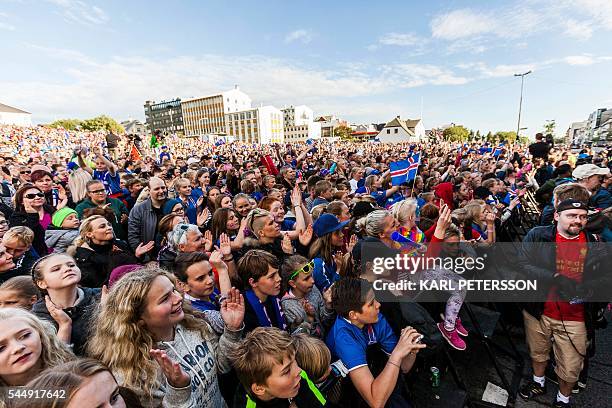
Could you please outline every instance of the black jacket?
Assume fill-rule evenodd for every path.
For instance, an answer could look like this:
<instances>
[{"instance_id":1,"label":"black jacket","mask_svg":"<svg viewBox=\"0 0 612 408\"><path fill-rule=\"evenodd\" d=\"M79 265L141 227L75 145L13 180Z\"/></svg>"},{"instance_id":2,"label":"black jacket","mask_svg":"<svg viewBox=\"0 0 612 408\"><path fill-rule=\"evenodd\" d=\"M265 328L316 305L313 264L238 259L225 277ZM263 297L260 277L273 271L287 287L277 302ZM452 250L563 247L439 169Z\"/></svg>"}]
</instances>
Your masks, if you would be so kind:
<instances>
[{"instance_id":1,"label":"black jacket","mask_svg":"<svg viewBox=\"0 0 612 408\"><path fill-rule=\"evenodd\" d=\"M538 142L531 144L529 147L529 151L534 158L541 158L545 159L548 157L548 153L550 149L550 146L545 142Z\"/></svg>"},{"instance_id":2,"label":"black jacket","mask_svg":"<svg viewBox=\"0 0 612 408\"><path fill-rule=\"evenodd\" d=\"M101 293L100 289L84 288L80 288L83 292L83 298L76 306L67 309L63 309L72 319L71 341L73 345L73 351L78 356L84 356L86 343L90 335L91 324L97 311L97 306L100 300ZM40 318L44 319L52 323L57 329L58 325L52 317L47 309L44 299L41 299L33 305L32 312Z\"/></svg>"},{"instance_id":3,"label":"black jacket","mask_svg":"<svg viewBox=\"0 0 612 408\"><path fill-rule=\"evenodd\" d=\"M556 225L534 227L524 238L520 251L518 262L519 266L529 279L537 279L540 293L548 293L553 285L553 276L557 273L556 260L556 246L554 245L556 233ZM585 231L589 247L584 266L582 279L583 285L587 285L595 292L593 297L600 299L607 294L598 292L607 290L612 283L612 276L608 273L604 273L606 267L605 263L610 257L605 243L598 242L597 237ZM604 304L599 302L588 302L584 304L585 314L585 324L588 332L592 330L598 312ZM525 303L524 310L537 319L541 318L544 308L544 302Z\"/></svg>"},{"instance_id":4,"label":"black jacket","mask_svg":"<svg viewBox=\"0 0 612 408\"><path fill-rule=\"evenodd\" d=\"M32 245L37 254L41 257L47 255L49 252L48 248L45 242L45 230L40 223L38 213L30 213L19 211L14 211L9 220L9 227L20 226L25 226L31 229L34 233L34 239ZM45 211L47 211L47 206L45 206ZM48 211L51 215L53 211Z\"/></svg>"},{"instance_id":5,"label":"black jacket","mask_svg":"<svg viewBox=\"0 0 612 408\"><path fill-rule=\"evenodd\" d=\"M94 288L99 288L108 283L109 277L113 269L119 266L133 264L140 264L135 255L131 252L127 244L124 241L116 240L112 244L104 245L99 245L89 244L92 249L84 247L78 247L74 257L79 268L82 274L81 285L85 287Z\"/></svg>"}]
</instances>

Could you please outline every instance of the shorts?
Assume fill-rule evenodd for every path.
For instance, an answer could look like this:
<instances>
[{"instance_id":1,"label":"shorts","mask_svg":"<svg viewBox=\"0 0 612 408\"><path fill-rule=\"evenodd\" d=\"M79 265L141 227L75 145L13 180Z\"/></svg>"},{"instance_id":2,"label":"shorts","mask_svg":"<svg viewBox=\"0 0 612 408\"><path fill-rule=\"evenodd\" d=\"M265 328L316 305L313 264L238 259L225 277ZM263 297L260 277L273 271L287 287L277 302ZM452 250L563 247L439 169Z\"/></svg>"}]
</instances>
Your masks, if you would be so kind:
<instances>
[{"instance_id":1,"label":"shorts","mask_svg":"<svg viewBox=\"0 0 612 408\"><path fill-rule=\"evenodd\" d=\"M523 310L526 337L531 359L536 362L545 362L549 360L550 350L552 345L556 363L555 372L559 378L569 383L576 383L583 366L583 357L586 353L587 345L587 335L585 323L577 321L561 321L553 319L544 315L538 320Z\"/></svg>"}]
</instances>

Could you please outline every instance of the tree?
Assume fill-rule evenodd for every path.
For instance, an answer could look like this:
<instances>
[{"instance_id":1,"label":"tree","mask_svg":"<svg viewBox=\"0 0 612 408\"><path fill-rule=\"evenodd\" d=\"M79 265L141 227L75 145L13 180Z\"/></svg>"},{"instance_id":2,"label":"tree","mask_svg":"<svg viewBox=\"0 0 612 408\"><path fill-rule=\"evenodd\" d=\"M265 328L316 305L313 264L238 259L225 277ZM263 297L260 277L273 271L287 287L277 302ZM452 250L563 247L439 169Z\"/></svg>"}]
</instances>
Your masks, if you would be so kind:
<instances>
[{"instance_id":1,"label":"tree","mask_svg":"<svg viewBox=\"0 0 612 408\"><path fill-rule=\"evenodd\" d=\"M448 128L443 131L443 136L445 140L452 141L464 141L468 140L470 134L469 130L462 126L453 126Z\"/></svg>"},{"instance_id":2,"label":"tree","mask_svg":"<svg viewBox=\"0 0 612 408\"><path fill-rule=\"evenodd\" d=\"M491 142L493 142L494 141L494 137L491 131L489 131L486 136L486 141Z\"/></svg>"},{"instance_id":3,"label":"tree","mask_svg":"<svg viewBox=\"0 0 612 408\"><path fill-rule=\"evenodd\" d=\"M555 131L556 124L555 120L550 120L546 122L544 126L545 134L549 134L554 135Z\"/></svg>"},{"instance_id":4,"label":"tree","mask_svg":"<svg viewBox=\"0 0 612 408\"><path fill-rule=\"evenodd\" d=\"M514 131L499 131L495 133L494 138L495 139L499 141L505 141L512 142L516 141L517 137L516 132Z\"/></svg>"},{"instance_id":5,"label":"tree","mask_svg":"<svg viewBox=\"0 0 612 408\"><path fill-rule=\"evenodd\" d=\"M476 134L475 138L476 136L476 140L481 140L482 137L479 130L477 130Z\"/></svg>"},{"instance_id":6,"label":"tree","mask_svg":"<svg viewBox=\"0 0 612 408\"><path fill-rule=\"evenodd\" d=\"M118 122L111 118L105 115L101 115L94 118L84 120L82 123L82 129L89 131L93 131L104 130L118 134L122 134L125 133L125 129Z\"/></svg>"},{"instance_id":7,"label":"tree","mask_svg":"<svg viewBox=\"0 0 612 408\"><path fill-rule=\"evenodd\" d=\"M352 139L352 136L353 130L349 127L345 125L340 125L334 129L334 136L339 138L343 140L348 140Z\"/></svg>"},{"instance_id":8,"label":"tree","mask_svg":"<svg viewBox=\"0 0 612 408\"><path fill-rule=\"evenodd\" d=\"M82 125L82 121L78 119L59 119L49 124L50 127L55 128L61 127L67 130L76 130L77 128L78 127Z\"/></svg>"}]
</instances>

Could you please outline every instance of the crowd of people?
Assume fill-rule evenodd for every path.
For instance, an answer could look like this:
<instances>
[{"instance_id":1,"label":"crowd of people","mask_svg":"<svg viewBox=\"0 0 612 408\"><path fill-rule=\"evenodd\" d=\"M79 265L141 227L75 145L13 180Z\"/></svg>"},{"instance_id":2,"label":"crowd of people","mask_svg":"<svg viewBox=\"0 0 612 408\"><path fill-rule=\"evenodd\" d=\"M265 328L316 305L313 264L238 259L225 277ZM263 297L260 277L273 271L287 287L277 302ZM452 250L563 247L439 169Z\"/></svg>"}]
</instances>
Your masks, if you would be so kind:
<instances>
[{"instance_id":1,"label":"crowd of people","mask_svg":"<svg viewBox=\"0 0 612 408\"><path fill-rule=\"evenodd\" d=\"M610 256L587 247L591 241L612 242L612 190L609 150L572 152L567 147L553 147L539 135L531 146L502 142L493 146L482 142L454 143L439 140L396 144L311 141L304 143L249 145L238 142L216 145L193 139L167 137L159 148L134 143L134 137L109 138L105 132L74 132L44 127L0 126L0 381L5 405L23 407L52 406L175 407L303 407L331 406L410 407L410 376L422 371L442 346L468 353L469 332L459 317L467 293L453 289L439 305L411 304L424 318L414 321L401 305L404 293L390 293L382 300L371 286L378 277L362 259L364 248L375 245L416 256L469 257L503 240L525 241L520 270L550 286L548 300L520 307L534 373L518 392L526 400L546 393L545 372L552 361L560 387L552 406L567 407L572 392L584 391L596 325L601 325L603 304L592 302L570 303L560 297L585 285ZM540 219L524 238L508 232L520 215L528 194L536 200ZM409 157L420 157L416 174L399 183L389 165ZM40 399L19 397L19 389L64 389L68 393ZM461 279L453 270L423 270L425 279ZM543 255L549 248L531 243L558 243L557 250Z\"/></svg>"}]
</instances>

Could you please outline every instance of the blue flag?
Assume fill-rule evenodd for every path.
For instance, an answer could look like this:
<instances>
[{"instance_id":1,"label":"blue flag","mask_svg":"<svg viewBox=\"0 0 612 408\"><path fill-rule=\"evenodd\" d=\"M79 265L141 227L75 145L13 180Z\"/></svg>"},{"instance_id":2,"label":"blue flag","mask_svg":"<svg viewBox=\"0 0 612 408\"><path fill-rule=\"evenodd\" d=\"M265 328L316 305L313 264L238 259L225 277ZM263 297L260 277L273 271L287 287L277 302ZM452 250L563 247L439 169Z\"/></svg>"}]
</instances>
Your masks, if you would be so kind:
<instances>
[{"instance_id":1,"label":"blue flag","mask_svg":"<svg viewBox=\"0 0 612 408\"><path fill-rule=\"evenodd\" d=\"M390 163L390 172L392 180L392 186L398 186L405 182L407 177L408 171L410 164L407 160L403 160L399 161Z\"/></svg>"},{"instance_id":2,"label":"blue flag","mask_svg":"<svg viewBox=\"0 0 612 408\"><path fill-rule=\"evenodd\" d=\"M420 163L420 153L416 153L409 157L408 160L409 164L407 176L407 180L405 181L410 181L414 179L416 177Z\"/></svg>"},{"instance_id":3,"label":"blue flag","mask_svg":"<svg viewBox=\"0 0 612 408\"><path fill-rule=\"evenodd\" d=\"M496 147L493 152L493 156L496 157L497 157L502 153L502 149L503 150L501 145L497 147Z\"/></svg>"}]
</instances>

